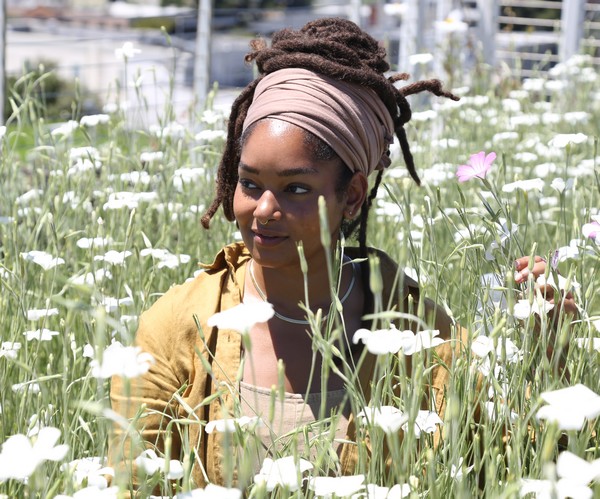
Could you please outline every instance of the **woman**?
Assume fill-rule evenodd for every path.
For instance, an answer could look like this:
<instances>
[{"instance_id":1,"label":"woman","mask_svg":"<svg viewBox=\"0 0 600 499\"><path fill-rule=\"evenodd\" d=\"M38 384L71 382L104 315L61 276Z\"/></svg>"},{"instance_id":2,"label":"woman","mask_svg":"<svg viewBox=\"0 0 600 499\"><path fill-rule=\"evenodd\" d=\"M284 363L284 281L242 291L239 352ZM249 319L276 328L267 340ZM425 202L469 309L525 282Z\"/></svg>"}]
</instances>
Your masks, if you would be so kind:
<instances>
[{"instance_id":1,"label":"woman","mask_svg":"<svg viewBox=\"0 0 600 499\"><path fill-rule=\"evenodd\" d=\"M340 233L347 237L358 230L359 248L344 248L336 283L343 311L337 319L339 339L335 343L346 367L357 366L357 383L365 403L369 402L375 359L352 346L351 335L360 328L374 325L362 318L383 304L402 312L416 311L419 300L418 287L383 253L366 248L367 217L384 170L389 164L389 146L397 135L410 176L419 183L403 126L412 115L405 96L424 90L456 100L436 79L395 88L394 82L408 78L405 74L386 77L389 66L378 43L354 24L343 19L323 19L309 23L299 31L284 30L274 35L271 48L256 40L246 60L256 62L260 76L242 92L232 107L226 145L218 173L216 197L202 220L205 229L221 205L228 220L237 222L244 242L225 247L199 277L192 282L171 289L141 317L136 343L157 360L148 373L129 387L115 377L111 393L114 410L129 417L145 412L138 422L144 443L176 458L194 448L196 459L192 474L196 484L246 482L229 462L225 433L203 431L206 422L245 415L259 415L269 421L267 429L258 430L263 446L273 452L276 438L320 416L336 415L339 459L337 473L353 474L360 455L353 412L360 410L346 396L349 369L332 370L328 352L315 353L314 324L312 334L301 301L313 312L320 310L333 318L330 260L340 247ZM250 304L264 301L271 302L276 316L249 329L246 342L237 332L208 326L211 316L241 303ZM446 314L429 301L421 300L424 319L431 328L439 330L441 340L464 339ZM448 371L437 366L430 372L427 405L443 415ZM437 346L440 364L449 364L460 349L460 341ZM285 392L281 410L270 407L270 387L279 385ZM168 421L179 418L196 421L179 431L167 432ZM119 432L111 445L114 456L127 436ZM319 197L324 199L326 225L319 219ZM544 273L545 263L540 258L532 272ZM126 459L140 454L126 446ZM307 451L296 441L292 446L300 453ZM300 259L297 245L301 244L305 265ZM522 259L517 270L527 267L527 259ZM369 191L369 175L376 176ZM322 245L328 238L331 242L326 251ZM262 459L268 453L263 449L257 452ZM417 329L416 322L402 324ZM372 272L374 260L380 267Z\"/></svg>"}]
</instances>

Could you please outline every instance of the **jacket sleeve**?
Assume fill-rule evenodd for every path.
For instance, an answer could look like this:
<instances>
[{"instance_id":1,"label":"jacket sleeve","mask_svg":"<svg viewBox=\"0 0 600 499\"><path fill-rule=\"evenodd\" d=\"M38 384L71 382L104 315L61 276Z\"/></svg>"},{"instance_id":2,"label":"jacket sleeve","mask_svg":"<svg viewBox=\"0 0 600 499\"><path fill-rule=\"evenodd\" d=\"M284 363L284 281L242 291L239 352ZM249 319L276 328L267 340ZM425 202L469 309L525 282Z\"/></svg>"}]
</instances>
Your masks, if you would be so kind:
<instances>
[{"instance_id":1,"label":"jacket sleeve","mask_svg":"<svg viewBox=\"0 0 600 499\"><path fill-rule=\"evenodd\" d=\"M154 360L147 373L135 378L125 378L118 376L112 377L110 394L112 409L116 414L111 437L109 441L109 464L115 468L116 476L129 477L131 486L136 490L140 485L144 475L140 476L134 462L144 449L154 449L158 455L168 454L167 458L180 458L181 440L175 425L169 423L177 417L177 403L174 395L182 389L189 377L185 372L185 357L177 351L181 344L178 340L179 321L174 312L173 304L178 301L178 289L172 289L141 316L134 343L143 351L151 354Z\"/></svg>"}]
</instances>

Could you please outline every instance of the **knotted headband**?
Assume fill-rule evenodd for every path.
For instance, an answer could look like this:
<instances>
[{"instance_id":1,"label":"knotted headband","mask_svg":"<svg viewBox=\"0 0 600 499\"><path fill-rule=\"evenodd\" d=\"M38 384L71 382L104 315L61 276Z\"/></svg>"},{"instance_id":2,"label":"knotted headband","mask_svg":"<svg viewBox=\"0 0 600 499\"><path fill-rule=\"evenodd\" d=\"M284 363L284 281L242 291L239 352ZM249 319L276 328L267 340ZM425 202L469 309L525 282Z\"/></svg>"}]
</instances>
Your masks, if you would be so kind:
<instances>
[{"instance_id":1,"label":"knotted headband","mask_svg":"<svg viewBox=\"0 0 600 499\"><path fill-rule=\"evenodd\" d=\"M389 145L393 140L394 126L389 112L379 97L372 89L352 83L336 80L305 69L290 68L276 71L265 76L256 87L252 103L248 110L243 129L263 118L276 118L296 125L312 133L327 143L353 172L362 171L367 177L373 170L386 168L391 163L387 153Z\"/></svg>"}]
</instances>

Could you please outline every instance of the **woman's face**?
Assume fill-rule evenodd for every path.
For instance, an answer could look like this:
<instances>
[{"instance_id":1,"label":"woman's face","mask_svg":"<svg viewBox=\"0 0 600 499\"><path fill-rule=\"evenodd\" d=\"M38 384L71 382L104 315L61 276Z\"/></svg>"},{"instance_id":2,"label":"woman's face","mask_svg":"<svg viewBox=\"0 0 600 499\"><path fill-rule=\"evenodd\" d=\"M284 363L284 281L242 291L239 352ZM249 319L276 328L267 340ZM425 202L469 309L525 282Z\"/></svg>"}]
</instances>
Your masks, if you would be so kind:
<instances>
[{"instance_id":1,"label":"woman's face","mask_svg":"<svg viewBox=\"0 0 600 499\"><path fill-rule=\"evenodd\" d=\"M260 265L273 268L298 264L297 244L302 241L305 254L310 266L311 259L324 257L324 253L320 238L320 227L318 209L318 199L322 195L326 202L329 228L334 242L337 238L343 217L355 213L366 195L366 179L360 174L355 174L345 192L341 194L336 191L343 165L340 159L322 160L315 159L313 151L306 143L304 130L296 126L276 119L265 119L256 124L243 145L238 170L239 179L233 199L234 212L242 237L252 256Z\"/></svg>"}]
</instances>

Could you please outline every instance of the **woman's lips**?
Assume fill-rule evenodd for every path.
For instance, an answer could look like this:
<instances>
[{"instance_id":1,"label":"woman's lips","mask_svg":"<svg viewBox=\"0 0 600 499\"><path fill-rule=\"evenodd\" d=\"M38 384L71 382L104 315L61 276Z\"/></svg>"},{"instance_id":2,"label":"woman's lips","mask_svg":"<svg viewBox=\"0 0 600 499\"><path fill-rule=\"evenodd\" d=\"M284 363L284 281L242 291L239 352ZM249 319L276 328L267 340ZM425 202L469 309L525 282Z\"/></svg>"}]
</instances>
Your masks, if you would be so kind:
<instances>
[{"instance_id":1,"label":"woman's lips","mask_svg":"<svg viewBox=\"0 0 600 499\"><path fill-rule=\"evenodd\" d=\"M279 234L253 231L255 244L257 243L263 246L273 246L278 244L288 238L287 237Z\"/></svg>"}]
</instances>

